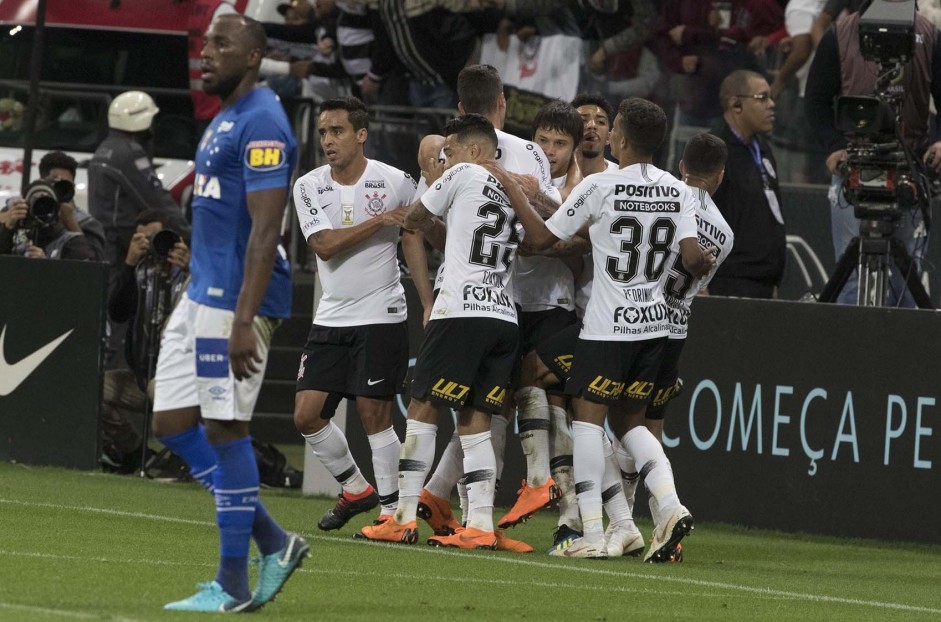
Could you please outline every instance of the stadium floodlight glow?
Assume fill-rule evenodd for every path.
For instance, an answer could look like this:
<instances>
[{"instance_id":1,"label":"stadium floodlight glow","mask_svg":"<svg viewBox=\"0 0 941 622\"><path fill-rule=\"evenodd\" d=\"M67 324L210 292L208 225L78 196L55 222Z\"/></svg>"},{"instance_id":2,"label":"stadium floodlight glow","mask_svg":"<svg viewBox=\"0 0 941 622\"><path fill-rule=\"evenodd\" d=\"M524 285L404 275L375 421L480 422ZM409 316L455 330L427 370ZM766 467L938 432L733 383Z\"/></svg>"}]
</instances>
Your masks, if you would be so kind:
<instances>
[{"instance_id":1,"label":"stadium floodlight glow","mask_svg":"<svg viewBox=\"0 0 941 622\"><path fill-rule=\"evenodd\" d=\"M22 26L18 25L17 25L9 31L9 35L11 36L15 36L17 34L22 30Z\"/></svg>"}]
</instances>

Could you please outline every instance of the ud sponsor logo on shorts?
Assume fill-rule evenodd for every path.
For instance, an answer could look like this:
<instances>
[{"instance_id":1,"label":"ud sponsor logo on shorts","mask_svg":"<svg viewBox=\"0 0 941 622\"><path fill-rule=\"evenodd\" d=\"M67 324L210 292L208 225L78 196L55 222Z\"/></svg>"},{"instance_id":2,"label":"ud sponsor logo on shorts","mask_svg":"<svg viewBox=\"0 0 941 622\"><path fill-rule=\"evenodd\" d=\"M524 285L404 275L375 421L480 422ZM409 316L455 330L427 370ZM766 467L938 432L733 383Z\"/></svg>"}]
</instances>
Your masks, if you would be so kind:
<instances>
[{"instance_id":1,"label":"ud sponsor logo on shorts","mask_svg":"<svg viewBox=\"0 0 941 622\"><path fill-rule=\"evenodd\" d=\"M250 169L258 171L264 171L275 170L285 165L284 149L286 145L279 141L254 141L249 143L246 148L246 164Z\"/></svg>"},{"instance_id":2,"label":"ud sponsor logo on shorts","mask_svg":"<svg viewBox=\"0 0 941 622\"><path fill-rule=\"evenodd\" d=\"M574 356L571 354L567 354L563 355L560 355L554 358L554 362L561 368L567 372L570 372L572 363Z\"/></svg>"},{"instance_id":3,"label":"ud sponsor logo on shorts","mask_svg":"<svg viewBox=\"0 0 941 622\"><path fill-rule=\"evenodd\" d=\"M588 385L588 392L608 398L619 398L623 392L626 385L622 382L618 382L599 375Z\"/></svg>"},{"instance_id":4,"label":"ud sponsor logo on shorts","mask_svg":"<svg viewBox=\"0 0 941 622\"><path fill-rule=\"evenodd\" d=\"M432 388L432 395L451 401L461 403L469 391L469 387L456 382L447 380L444 378L439 378Z\"/></svg>"},{"instance_id":5,"label":"ud sponsor logo on shorts","mask_svg":"<svg viewBox=\"0 0 941 622\"><path fill-rule=\"evenodd\" d=\"M631 398L644 399L648 398L652 392L654 387L654 383L649 381L642 381L638 380L631 383L623 392L623 396Z\"/></svg>"},{"instance_id":6,"label":"ud sponsor logo on shorts","mask_svg":"<svg viewBox=\"0 0 941 622\"><path fill-rule=\"evenodd\" d=\"M652 401L652 405L656 407L661 406L667 403L677 395L678 395L682 387L681 383L677 382L670 386L670 387L658 389Z\"/></svg>"},{"instance_id":7,"label":"ud sponsor logo on shorts","mask_svg":"<svg viewBox=\"0 0 941 622\"><path fill-rule=\"evenodd\" d=\"M487 395L485 399L487 403L498 407L502 407L506 394L506 388L499 386L495 386Z\"/></svg>"}]
</instances>

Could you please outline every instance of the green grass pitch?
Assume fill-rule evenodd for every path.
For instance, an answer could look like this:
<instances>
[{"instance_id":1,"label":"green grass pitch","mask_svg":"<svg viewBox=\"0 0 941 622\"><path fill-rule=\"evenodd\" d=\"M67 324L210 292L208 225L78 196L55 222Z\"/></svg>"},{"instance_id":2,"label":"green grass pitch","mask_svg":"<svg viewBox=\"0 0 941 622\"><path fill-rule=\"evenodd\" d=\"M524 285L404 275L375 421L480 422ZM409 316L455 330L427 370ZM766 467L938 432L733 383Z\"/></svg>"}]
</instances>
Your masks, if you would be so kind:
<instances>
[{"instance_id":1,"label":"green grass pitch","mask_svg":"<svg viewBox=\"0 0 941 622\"><path fill-rule=\"evenodd\" d=\"M598 560L558 559L545 555L556 520L552 512L544 512L510 533L534 545L536 553L439 551L423 544L431 532L420 522L422 540L415 546L375 544L352 539L352 534L374 517L359 516L340 532L320 533L314 523L334 501L324 498L305 498L294 492L264 490L262 498L282 525L309 538L312 554L274 602L252 616L280 620L434 621L469 620L599 621L676 619L699 620L941 620L941 547L893 544L774 533L701 522L685 541L683 564L645 565L637 558ZM211 499L199 486L0 463L0 620L189 620L206 616L162 611L162 604L191 595L195 583L214 578L218 546ZM886 538L905 538L886 525ZM643 532L650 533L650 523L640 522Z\"/></svg>"}]
</instances>

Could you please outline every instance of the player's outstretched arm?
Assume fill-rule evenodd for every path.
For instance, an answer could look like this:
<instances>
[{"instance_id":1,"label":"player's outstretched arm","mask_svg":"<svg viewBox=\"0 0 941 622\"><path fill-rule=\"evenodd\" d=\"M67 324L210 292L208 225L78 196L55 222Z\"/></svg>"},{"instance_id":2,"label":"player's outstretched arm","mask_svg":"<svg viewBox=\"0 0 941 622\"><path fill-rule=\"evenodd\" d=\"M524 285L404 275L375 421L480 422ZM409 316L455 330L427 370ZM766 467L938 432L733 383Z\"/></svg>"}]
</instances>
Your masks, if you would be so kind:
<instances>
[{"instance_id":1,"label":"player's outstretched arm","mask_svg":"<svg viewBox=\"0 0 941 622\"><path fill-rule=\"evenodd\" d=\"M247 193L247 203L252 225L247 244L244 265L244 275L237 301L229 343L229 356L231 368L236 379L241 380L259 371L262 359L257 352L257 344L252 325L266 292L273 269L280 236L281 215L286 201L286 188L280 187Z\"/></svg>"}]
</instances>

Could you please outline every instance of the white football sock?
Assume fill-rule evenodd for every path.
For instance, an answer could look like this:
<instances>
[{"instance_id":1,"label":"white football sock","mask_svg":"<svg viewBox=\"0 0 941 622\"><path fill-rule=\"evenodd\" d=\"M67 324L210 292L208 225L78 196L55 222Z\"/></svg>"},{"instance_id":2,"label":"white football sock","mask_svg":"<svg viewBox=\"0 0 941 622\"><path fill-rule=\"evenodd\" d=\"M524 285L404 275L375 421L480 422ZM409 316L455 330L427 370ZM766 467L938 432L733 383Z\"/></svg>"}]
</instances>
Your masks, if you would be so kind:
<instances>
[{"instance_id":1,"label":"white football sock","mask_svg":"<svg viewBox=\"0 0 941 622\"><path fill-rule=\"evenodd\" d=\"M604 532L603 526L601 484L605 470L603 447L604 431L602 427L585 422L575 421L572 426L574 453L574 472L578 504L584 528L583 534L586 542L594 544L599 543L603 540Z\"/></svg>"},{"instance_id":2,"label":"white football sock","mask_svg":"<svg viewBox=\"0 0 941 622\"><path fill-rule=\"evenodd\" d=\"M657 499L660 514L669 514L680 505L675 486L671 465L665 454L661 445L648 429L644 426L638 426L629 431L622 439L622 443L627 452L633 456L639 472L644 479L649 494Z\"/></svg>"},{"instance_id":3,"label":"white football sock","mask_svg":"<svg viewBox=\"0 0 941 622\"><path fill-rule=\"evenodd\" d=\"M401 525L416 520L418 504L421 490L434 459L437 426L409 419L406 428L405 440L401 447L399 466L399 501L394 520Z\"/></svg>"},{"instance_id":4,"label":"white football sock","mask_svg":"<svg viewBox=\"0 0 941 622\"><path fill-rule=\"evenodd\" d=\"M342 431L331 420L324 428L313 434L303 436L314 454L328 471L340 484L345 492L355 495L359 495L366 491L370 485L363 476L351 455L347 441Z\"/></svg>"},{"instance_id":5,"label":"white football sock","mask_svg":"<svg viewBox=\"0 0 941 622\"><path fill-rule=\"evenodd\" d=\"M382 515L393 515L398 505L398 466L401 444L394 428L391 427L381 432L367 436L372 452L372 459L377 491L380 497Z\"/></svg>"},{"instance_id":6,"label":"white football sock","mask_svg":"<svg viewBox=\"0 0 941 622\"><path fill-rule=\"evenodd\" d=\"M498 486L501 478L504 462L504 454L506 442L508 420L500 414L494 414L491 418L491 441L496 462L496 481Z\"/></svg>"},{"instance_id":7,"label":"white football sock","mask_svg":"<svg viewBox=\"0 0 941 622\"><path fill-rule=\"evenodd\" d=\"M468 500L467 528L474 528L489 532L493 532L493 511L495 484L496 462L491 441L490 431L474 434L460 436L464 456L465 482Z\"/></svg>"},{"instance_id":8,"label":"white football sock","mask_svg":"<svg viewBox=\"0 0 941 622\"><path fill-rule=\"evenodd\" d=\"M463 461L463 451L461 447L460 438L456 430L455 430L438 463L430 479L425 485L425 489L434 496L445 499L450 499L452 491L464 472Z\"/></svg>"},{"instance_id":9,"label":"white football sock","mask_svg":"<svg viewBox=\"0 0 941 622\"><path fill-rule=\"evenodd\" d=\"M634 507L636 489L639 479L639 475L633 457L624 449L623 445L619 439L611 440L614 451L614 455L620 469L622 478L622 485L628 505L632 512Z\"/></svg>"},{"instance_id":10,"label":"white football sock","mask_svg":"<svg viewBox=\"0 0 941 622\"><path fill-rule=\"evenodd\" d=\"M621 472L616 460L613 447L606 435L604 439L604 454L605 466L601 489L603 505L611 526L625 526L633 524L633 518L622 487Z\"/></svg>"},{"instance_id":11,"label":"white football sock","mask_svg":"<svg viewBox=\"0 0 941 622\"><path fill-rule=\"evenodd\" d=\"M518 413L519 437L523 452L526 458L527 470L527 484L537 487L545 484L549 477L549 432L550 422L549 405L546 393L543 389L536 387L525 387L516 392L515 396L518 407Z\"/></svg>"},{"instance_id":12,"label":"white football sock","mask_svg":"<svg viewBox=\"0 0 941 622\"><path fill-rule=\"evenodd\" d=\"M575 491L575 483L573 469L573 442L566 415L566 410L562 407L550 405L550 471L553 479L559 487L562 494L558 505L560 514L558 522L558 526L565 525L581 533L582 527Z\"/></svg>"}]
</instances>

